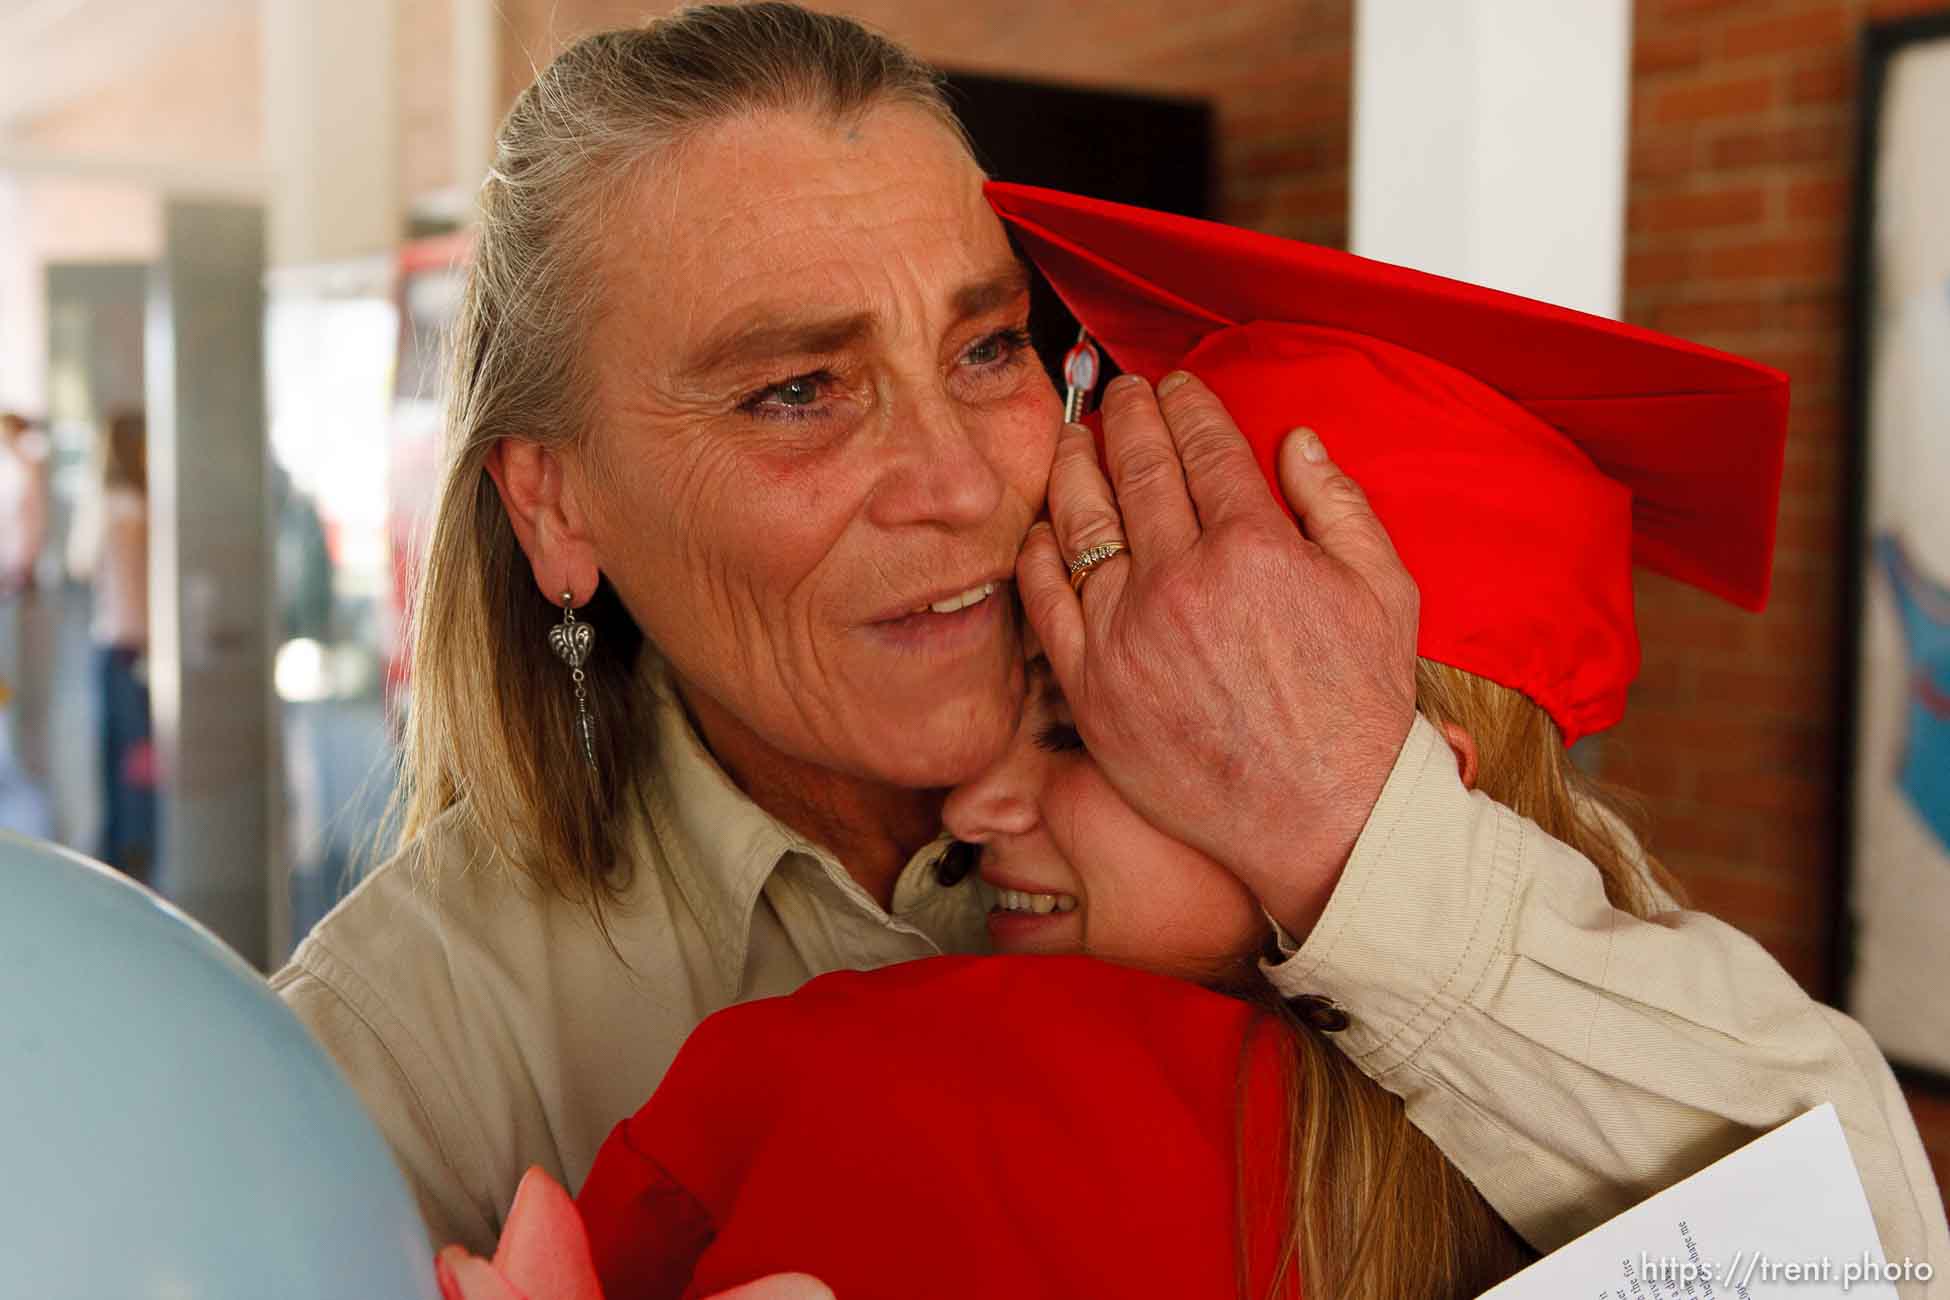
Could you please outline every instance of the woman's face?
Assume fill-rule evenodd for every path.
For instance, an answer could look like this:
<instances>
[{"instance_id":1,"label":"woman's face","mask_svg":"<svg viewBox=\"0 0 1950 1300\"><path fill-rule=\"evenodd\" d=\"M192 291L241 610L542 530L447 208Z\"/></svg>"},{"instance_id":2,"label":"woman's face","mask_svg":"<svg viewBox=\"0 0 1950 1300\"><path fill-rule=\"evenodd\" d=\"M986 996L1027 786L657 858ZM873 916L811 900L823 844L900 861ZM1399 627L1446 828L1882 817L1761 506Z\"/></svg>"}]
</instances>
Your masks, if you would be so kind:
<instances>
[{"instance_id":1,"label":"woman's face","mask_svg":"<svg viewBox=\"0 0 1950 1300\"><path fill-rule=\"evenodd\" d=\"M1027 342L1028 278L981 193L982 176L949 130L921 110L893 105L840 124L794 114L756 114L707 129L654 164L606 245L601 316L592 325L601 424L568 472L583 476L598 564L683 683L778 752L823 768L913 788L945 786L983 769L1007 743L1019 712L1023 677L1011 577L1017 547L1040 508L1061 413L1057 396Z\"/></svg>"},{"instance_id":2,"label":"woman's face","mask_svg":"<svg viewBox=\"0 0 1950 1300\"><path fill-rule=\"evenodd\" d=\"M1228 978L1269 932L1267 923L1249 891L1219 863L1154 828L1123 801L1085 751L1046 664L1033 663L1023 719L1005 755L982 775L956 789L945 804L944 821L955 837L981 846L981 877L1002 892L1002 900L988 920L995 950L1007 953L1083 953L1158 972L1208 983Z\"/></svg>"}]
</instances>

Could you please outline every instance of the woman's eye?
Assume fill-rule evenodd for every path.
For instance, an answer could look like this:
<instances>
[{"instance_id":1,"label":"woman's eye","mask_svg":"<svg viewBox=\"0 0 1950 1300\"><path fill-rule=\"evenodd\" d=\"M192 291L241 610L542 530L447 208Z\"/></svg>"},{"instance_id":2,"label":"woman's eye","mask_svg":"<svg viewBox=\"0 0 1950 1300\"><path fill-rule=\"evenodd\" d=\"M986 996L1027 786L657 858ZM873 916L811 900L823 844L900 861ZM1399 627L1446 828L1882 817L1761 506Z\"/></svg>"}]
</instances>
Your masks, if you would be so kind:
<instances>
[{"instance_id":1,"label":"woman's eye","mask_svg":"<svg viewBox=\"0 0 1950 1300\"><path fill-rule=\"evenodd\" d=\"M1026 328L1014 327L993 333L973 344L964 354L964 362L980 367L992 366L1010 359L1030 346L1030 339Z\"/></svg>"},{"instance_id":2,"label":"woman's eye","mask_svg":"<svg viewBox=\"0 0 1950 1300\"><path fill-rule=\"evenodd\" d=\"M1049 753L1059 753L1083 751L1086 747L1079 733L1071 724L1055 722L1046 725L1037 732L1034 743Z\"/></svg>"},{"instance_id":3,"label":"woman's eye","mask_svg":"<svg viewBox=\"0 0 1950 1300\"><path fill-rule=\"evenodd\" d=\"M818 398L818 386L811 377L799 377L777 386L773 391L782 406L793 407L809 405Z\"/></svg>"},{"instance_id":4,"label":"woman's eye","mask_svg":"<svg viewBox=\"0 0 1950 1300\"><path fill-rule=\"evenodd\" d=\"M768 386L752 394L740 403L740 409L748 414L763 418L807 418L818 413L818 404L834 380L830 373L822 371L798 376Z\"/></svg>"}]
</instances>

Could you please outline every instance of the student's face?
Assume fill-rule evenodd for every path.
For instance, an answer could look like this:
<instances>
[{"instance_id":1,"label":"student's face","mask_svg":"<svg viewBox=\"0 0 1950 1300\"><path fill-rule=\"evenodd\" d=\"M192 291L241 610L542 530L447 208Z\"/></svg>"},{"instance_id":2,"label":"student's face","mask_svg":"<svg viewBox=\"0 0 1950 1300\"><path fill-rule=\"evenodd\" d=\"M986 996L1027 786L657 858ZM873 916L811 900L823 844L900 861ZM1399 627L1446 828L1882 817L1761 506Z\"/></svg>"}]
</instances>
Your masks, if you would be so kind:
<instances>
[{"instance_id":1,"label":"student's face","mask_svg":"<svg viewBox=\"0 0 1950 1300\"><path fill-rule=\"evenodd\" d=\"M1003 894L988 923L994 947L1000 953L1085 954L1204 983L1225 979L1256 951L1269 928L1250 892L1220 864L1151 826L1124 801L1085 751L1046 664L1039 660L1031 667L1029 697L1019 726L1005 755L978 778L956 787L943 813L949 832L982 848L980 875Z\"/></svg>"}]
</instances>

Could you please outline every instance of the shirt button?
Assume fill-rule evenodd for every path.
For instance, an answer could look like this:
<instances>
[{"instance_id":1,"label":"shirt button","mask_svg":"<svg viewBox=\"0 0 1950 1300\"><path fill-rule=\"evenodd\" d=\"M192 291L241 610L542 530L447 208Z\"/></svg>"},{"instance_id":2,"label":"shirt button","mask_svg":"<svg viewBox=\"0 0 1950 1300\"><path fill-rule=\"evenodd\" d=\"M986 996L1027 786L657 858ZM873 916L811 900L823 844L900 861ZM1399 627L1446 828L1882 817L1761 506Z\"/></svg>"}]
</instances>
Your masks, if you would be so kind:
<instances>
[{"instance_id":1,"label":"shirt button","mask_svg":"<svg viewBox=\"0 0 1950 1300\"><path fill-rule=\"evenodd\" d=\"M1324 1033L1338 1033L1348 1028L1351 1023L1351 1016L1341 1006L1332 999L1323 995L1304 994L1288 999L1288 1003L1302 1020L1313 1028Z\"/></svg>"}]
</instances>

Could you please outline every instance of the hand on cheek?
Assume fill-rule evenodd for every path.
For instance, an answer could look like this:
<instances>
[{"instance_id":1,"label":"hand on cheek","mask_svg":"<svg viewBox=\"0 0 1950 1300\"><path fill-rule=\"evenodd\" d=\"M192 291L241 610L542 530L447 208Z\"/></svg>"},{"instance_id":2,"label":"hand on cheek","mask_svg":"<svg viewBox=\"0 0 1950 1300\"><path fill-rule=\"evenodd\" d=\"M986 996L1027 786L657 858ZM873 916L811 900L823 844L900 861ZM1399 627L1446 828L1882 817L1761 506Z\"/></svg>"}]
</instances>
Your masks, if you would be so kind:
<instances>
[{"instance_id":1,"label":"hand on cheek","mask_svg":"<svg viewBox=\"0 0 1950 1300\"><path fill-rule=\"evenodd\" d=\"M1282 487L1301 520L1297 528L1275 502L1243 437L1212 393L1191 376L1167 377L1159 399L1142 380L1125 377L1105 394L1104 417L1112 483L1103 477L1089 432L1071 425L1059 440L1050 489L1051 525L1034 530L1017 564L1022 599L1086 743L1108 779L1147 820L1230 868L1287 929L1303 936L1323 909L1407 734L1413 711L1417 591L1357 486L1333 466L1311 434L1289 439L1281 460ZM1095 566L1073 590L1066 562L1085 548L1120 539L1129 549Z\"/></svg>"}]
</instances>

